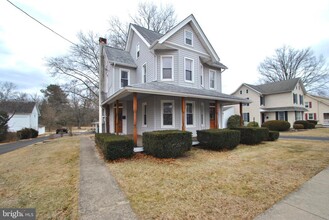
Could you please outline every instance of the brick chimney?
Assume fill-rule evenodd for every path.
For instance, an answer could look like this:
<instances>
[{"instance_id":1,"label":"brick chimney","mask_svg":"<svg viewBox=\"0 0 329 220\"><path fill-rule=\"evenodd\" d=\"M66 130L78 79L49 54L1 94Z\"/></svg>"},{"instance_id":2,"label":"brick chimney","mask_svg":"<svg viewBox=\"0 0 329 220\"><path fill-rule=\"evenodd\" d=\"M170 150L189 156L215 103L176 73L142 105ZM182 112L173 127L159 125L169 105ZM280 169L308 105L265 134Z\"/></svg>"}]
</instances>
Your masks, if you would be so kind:
<instances>
[{"instance_id":1,"label":"brick chimney","mask_svg":"<svg viewBox=\"0 0 329 220\"><path fill-rule=\"evenodd\" d=\"M105 44L106 46L107 43L107 39L105 38L99 37L99 44Z\"/></svg>"}]
</instances>

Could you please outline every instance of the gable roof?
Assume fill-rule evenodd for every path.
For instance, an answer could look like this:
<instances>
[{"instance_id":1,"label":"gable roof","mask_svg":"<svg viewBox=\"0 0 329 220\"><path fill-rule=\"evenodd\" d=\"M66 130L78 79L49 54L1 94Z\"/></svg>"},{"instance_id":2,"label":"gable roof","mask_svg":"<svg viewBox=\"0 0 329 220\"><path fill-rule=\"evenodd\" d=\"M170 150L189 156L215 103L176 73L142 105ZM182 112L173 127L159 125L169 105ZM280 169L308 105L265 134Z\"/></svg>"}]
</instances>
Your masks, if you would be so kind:
<instances>
[{"instance_id":1,"label":"gable roof","mask_svg":"<svg viewBox=\"0 0 329 220\"><path fill-rule=\"evenodd\" d=\"M284 93L293 91L297 84L298 83L301 82L302 89L303 89L304 93L306 93L306 91L304 87L302 82L300 80L300 78L295 78L293 79L285 80L277 82L268 83L257 85L253 85L245 83L242 84L234 93L235 93L243 86L249 87L258 93L262 94L263 95L268 95L273 94Z\"/></svg>"},{"instance_id":2,"label":"gable roof","mask_svg":"<svg viewBox=\"0 0 329 220\"><path fill-rule=\"evenodd\" d=\"M155 41L159 39L164 35L157 32L152 31L146 28L139 26L135 24L131 24L133 28L135 28L136 31L141 34L144 39L148 42L149 46Z\"/></svg>"},{"instance_id":3,"label":"gable roof","mask_svg":"<svg viewBox=\"0 0 329 220\"><path fill-rule=\"evenodd\" d=\"M309 94L306 95L324 104L329 106L329 97L320 96Z\"/></svg>"},{"instance_id":4,"label":"gable roof","mask_svg":"<svg viewBox=\"0 0 329 220\"><path fill-rule=\"evenodd\" d=\"M15 114L28 114L32 113L33 110L36 105L36 103L34 102L27 102L9 101L2 101L4 102L0 102L0 111L3 111L7 113L8 114L14 113L15 111Z\"/></svg>"},{"instance_id":5,"label":"gable roof","mask_svg":"<svg viewBox=\"0 0 329 220\"><path fill-rule=\"evenodd\" d=\"M116 48L108 46L106 46L104 47L106 55L110 63L112 63L119 64L136 68L137 66L134 61L134 60L128 51L126 51Z\"/></svg>"}]
</instances>

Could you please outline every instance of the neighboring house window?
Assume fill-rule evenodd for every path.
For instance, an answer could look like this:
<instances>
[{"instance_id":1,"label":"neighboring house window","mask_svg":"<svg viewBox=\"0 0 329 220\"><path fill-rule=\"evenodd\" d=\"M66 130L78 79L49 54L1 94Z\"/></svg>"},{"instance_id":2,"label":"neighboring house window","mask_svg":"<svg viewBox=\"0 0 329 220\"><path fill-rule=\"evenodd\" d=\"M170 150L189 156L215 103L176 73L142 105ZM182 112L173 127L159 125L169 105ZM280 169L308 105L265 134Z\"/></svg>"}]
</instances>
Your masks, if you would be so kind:
<instances>
[{"instance_id":1,"label":"neighboring house window","mask_svg":"<svg viewBox=\"0 0 329 220\"><path fill-rule=\"evenodd\" d=\"M240 94L242 94L242 90L240 90Z\"/></svg>"},{"instance_id":2,"label":"neighboring house window","mask_svg":"<svg viewBox=\"0 0 329 220\"><path fill-rule=\"evenodd\" d=\"M303 120L302 116L303 116L302 112L298 111L296 111L295 114L295 118L296 122L298 120Z\"/></svg>"},{"instance_id":3,"label":"neighboring house window","mask_svg":"<svg viewBox=\"0 0 329 220\"><path fill-rule=\"evenodd\" d=\"M161 69L162 67L162 80L173 80L173 57L171 56L162 56Z\"/></svg>"},{"instance_id":4,"label":"neighboring house window","mask_svg":"<svg viewBox=\"0 0 329 220\"><path fill-rule=\"evenodd\" d=\"M312 108L312 102L305 102L305 108Z\"/></svg>"},{"instance_id":5,"label":"neighboring house window","mask_svg":"<svg viewBox=\"0 0 329 220\"><path fill-rule=\"evenodd\" d=\"M243 106L249 106L249 103L244 103ZM249 100L249 97L245 98Z\"/></svg>"},{"instance_id":6,"label":"neighboring house window","mask_svg":"<svg viewBox=\"0 0 329 220\"><path fill-rule=\"evenodd\" d=\"M285 118L285 112L284 111L280 111L279 113L278 111L278 120L283 120L284 122Z\"/></svg>"},{"instance_id":7,"label":"neighboring house window","mask_svg":"<svg viewBox=\"0 0 329 220\"><path fill-rule=\"evenodd\" d=\"M139 58L140 54L140 47L139 42L136 46L136 59Z\"/></svg>"},{"instance_id":8,"label":"neighboring house window","mask_svg":"<svg viewBox=\"0 0 329 220\"><path fill-rule=\"evenodd\" d=\"M142 70L142 77L143 83L147 83L146 82L147 77L146 79L147 71L147 67L146 62L144 65L143 63Z\"/></svg>"},{"instance_id":9,"label":"neighboring house window","mask_svg":"<svg viewBox=\"0 0 329 220\"><path fill-rule=\"evenodd\" d=\"M174 102L172 101L161 101L161 109L162 119L161 117L162 127L165 128L173 128L174 126Z\"/></svg>"},{"instance_id":10,"label":"neighboring house window","mask_svg":"<svg viewBox=\"0 0 329 220\"><path fill-rule=\"evenodd\" d=\"M248 89L246 89L246 94L248 94Z\"/></svg>"},{"instance_id":11,"label":"neighboring house window","mask_svg":"<svg viewBox=\"0 0 329 220\"><path fill-rule=\"evenodd\" d=\"M250 113L243 113L243 121L245 122L249 122L250 121L249 114Z\"/></svg>"},{"instance_id":12,"label":"neighboring house window","mask_svg":"<svg viewBox=\"0 0 329 220\"><path fill-rule=\"evenodd\" d=\"M264 96L260 96L260 104L261 106L265 106L265 97Z\"/></svg>"},{"instance_id":13,"label":"neighboring house window","mask_svg":"<svg viewBox=\"0 0 329 220\"><path fill-rule=\"evenodd\" d=\"M293 104L298 104L298 101L297 94L293 93Z\"/></svg>"},{"instance_id":14,"label":"neighboring house window","mask_svg":"<svg viewBox=\"0 0 329 220\"><path fill-rule=\"evenodd\" d=\"M205 111L204 107L204 103L201 103L201 113L200 117L201 115L200 121L201 119L201 126L204 127L205 126L204 119L204 115Z\"/></svg>"},{"instance_id":15,"label":"neighboring house window","mask_svg":"<svg viewBox=\"0 0 329 220\"><path fill-rule=\"evenodd\" d=\"M309 113L307 114L308 116L307 120L315 120L314 115L314 113Z\"/></svg>"},{"instance_id":16,"label":"neighboring house window","mask_svg":"<svg viewBox=\"0 0 329 220\"><path fill-rule=\"evenodd\" d=\"M185 81L192 82L193 82L193 63L194 63L192 59L186 58L185 59Z\"/></svg>"},{"instance_id":17,"label":"neighboring house window","mask_svg":"<svg viewBox=\"0 0 329 220\"><path fill-rule=\"evenodd\" d=\"M122 88L129 85L129 71L127 70L121 70L121 88Z\"/></svg>"},{"instance_id":18,"label":"neighboring house window","mask_svg":"<svg viewBox=\"0 0 329 220\"><path fill-rule=\"evenodd\" d=\"M213 70L209 70L209 88L211 89L215 89L215 71Z\"/></svg>"},{"instance_id":19,"label":"neighboring house window","mask_svg":"<svg viewBox=\"0 0 329 220\"><path fill-rule=\"evenodd\" d=\"M142 109L143 121L143 125L142 123L143 127L145 127L147 126L147 104L145 101L142 105Z\"/></svg>"},{"instance_id":20,"label":"neighboring house window","mask_svg":"<svg viewBox=\"0 0 329 220\"><path fill-rule=\"evenodd\" d=\"M299 99L300 105L303 105L304 104L303 97L302 95L299 95Z\"/></svg>"},{"instance_id":21,"label":"neighboring house window","mask_svg":"<svg viewBox=\"0 0 329 220\"><path fill-rule=\"evenodd\" d=\"M191 31L185 30L185 44L192 46L193 44L193 33Z\"/></svg>"},{"instance_id":22,"label":"neighboring house window","mask_svg":"<svg viewBox=\"0 0 329 220\"><path fill-rule=\"evenodd\" d=\"M194 103L192 102L186 102L186 125L189 126L193 126L194 124Z\"/></svg>"},{"instance_id":23,"label":"neighboring house window","mask_svg":"<svg viewBox=\"0 0 329 220\"><path fill-rule=\"evenodd\" d=\"M204 78L203 65L200 65L200 84L203 88L204 86Z\"/></svg>"}]
</instances>

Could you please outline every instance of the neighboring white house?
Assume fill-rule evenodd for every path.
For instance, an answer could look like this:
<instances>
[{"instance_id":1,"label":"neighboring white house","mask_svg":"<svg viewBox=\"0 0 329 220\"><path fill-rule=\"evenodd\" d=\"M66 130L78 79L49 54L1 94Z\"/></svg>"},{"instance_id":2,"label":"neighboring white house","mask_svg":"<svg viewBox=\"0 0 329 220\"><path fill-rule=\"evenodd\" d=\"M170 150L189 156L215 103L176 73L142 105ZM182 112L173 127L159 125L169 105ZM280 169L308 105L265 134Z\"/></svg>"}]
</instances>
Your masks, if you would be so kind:
<instances>
[{"instance_id":1,"label":"neighboring white house","mask_svg":"<svg viewBox=\"0 0 329 220\"><path fill-rule=\"evenodd\" d=\"M305 119L308 120L317 120L319 125L320 124L325 126L329 126L329 99L328 97L324 97L307 94L305 97L305 106L308 110L308 111L305 115Z\"/></svg>"},{"instance_id":2,"label":"neighboring white house","mask_svg":"<svg viewBox=\"0 0 329 220\"><path fill-rule=\"evenodd\" d=\"M252 103L243 105L243 119L245 123L253 121L258 122L260 125L269 120L284 120L289 122L293 127L293 123L297 120L304 120L304 112L309 111L304 106L306 91L301 80L298 78L277 82L258 85L253 85L244 83L232 94L241 98L246 98L252 101ZM238 107L235 107L235 113L239 112Z\"/></svg>"},{"instance_id":3,"label":"neighboring white house","mask_svg":"<svg viewBox=\"0 0 329 220\"><path fill-rule=\"evenodd\" d=\"M101 53L100 66L100 98L101 102L100 115L100 121L104 124L100 128L100 132L106 132L128 134L134 134L134 140L137 141L137 134L141 135L144 131L175 129L191 131L196 136L196 130L222 127L223 106L250 102L244 99L222 93L222 73L227 67L221 63L218 56L193 15L191 15L163 35L133 24L129 28L127 43L125 50L118 49L106 46L106 39L100 38L100 49Z\"/></svg>"},{"instance_id":4,"label":"neighboring white house","mask_svg":"<svg viewBox=\"0 0 329 220\"><path fill-rule=\"evenodd\" d=\"M10 101L0 102L0 111L3 111L7 113L11 118L8 123L9 129L9 131L14 132L20 130L24 128L32 128L38 131L39 131L38 118L40 114L39 110L35 102L28 102Z\"/></svg>"}]
</instances>

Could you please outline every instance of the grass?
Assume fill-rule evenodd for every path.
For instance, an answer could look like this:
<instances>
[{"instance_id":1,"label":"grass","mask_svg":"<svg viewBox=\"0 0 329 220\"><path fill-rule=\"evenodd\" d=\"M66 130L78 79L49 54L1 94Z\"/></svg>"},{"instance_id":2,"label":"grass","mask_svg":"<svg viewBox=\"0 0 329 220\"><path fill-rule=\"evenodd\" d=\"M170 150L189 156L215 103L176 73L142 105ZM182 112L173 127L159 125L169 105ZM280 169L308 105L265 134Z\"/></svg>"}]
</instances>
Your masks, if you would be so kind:
<instances>
[{"instance_id":1,"label":"grass","mask_svg":"<svg viewBox=\"0 0 329 220\"><path fill-rule=\"evenodd\" d=\"M304 136L321 137L329 137L329 128L315 128L317 129L302 130L294 131L280 132L280 135L289 136Z\"/></svg>"},{"instance_id":2,"label":"grass","mask_svg":"<svg viewBox=\"0 0 329 220\"><path fill-rule=\"evenodd\" d=\"M280 140L255 146L241 145L233 151L219 152L203 150L194 148L184 157L177 159L158 159L140 154L135 155L132 160L124 160L108 163L109 168L126 194L134 210L141 219L252 219L270 207L285 196L296 189L313 176L329 165L329 142L316 142L292 140Z\"/></svg>"},{"instance_id":3,"label":"grass","mask_svg":"<svg viewBox=\"0 0 329 220\"><path fill-rule=\"evenodd\" d=\"M0 155L0 207L17 208L36 208L37 219L78 219L78 197L79 175L79 146L80 142L78 137L64 137L66 138L55 139L49 142L36 144L14 151Z\"/></svg>"}]
</instances>

